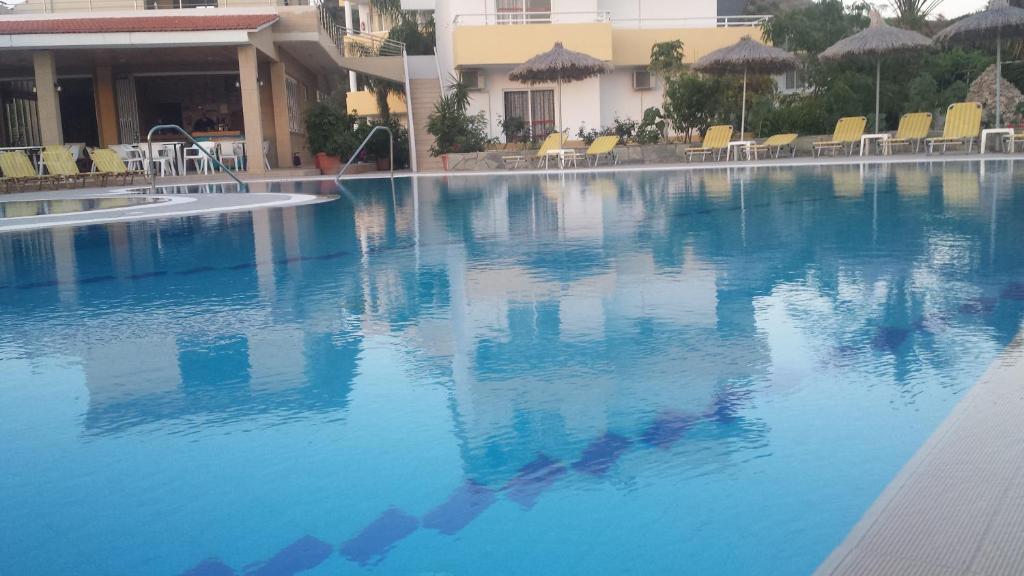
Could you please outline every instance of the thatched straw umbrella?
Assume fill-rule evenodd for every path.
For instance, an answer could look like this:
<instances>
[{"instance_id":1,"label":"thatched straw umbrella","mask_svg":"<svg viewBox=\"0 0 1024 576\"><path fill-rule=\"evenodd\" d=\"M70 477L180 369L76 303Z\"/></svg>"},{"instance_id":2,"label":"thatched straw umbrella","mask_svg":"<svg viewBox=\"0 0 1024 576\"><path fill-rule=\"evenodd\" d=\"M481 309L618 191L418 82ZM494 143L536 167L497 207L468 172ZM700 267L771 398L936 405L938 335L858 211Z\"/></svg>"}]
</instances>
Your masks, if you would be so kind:
<instances>
[{"instance_id":1,"label":"thatched straw umbrella","mask_svg":"<svg viewBox=\"0 0 1024 576\"><path fill-rule=\"evenodd\" d=\"M977 43L990 40L994 34L996 42L996 128L1001 127L1001 109L1000 86L1002 78L1001 71L1001 46L1003 38L1017 38L1024 37L1024 9L1009 6L1008 0L991 0L986 10L965 17L936 34L936 39L945 43Z\"/></svg>"},{"instance_id":2,"label":"thatched straw umbrella","mask_svg":"<svg viewBox=\"0 0 1024 576\"><path fill-rule=\"evenodd\" d=\"M870 16L871 23L869 27L853 35L841 40L821 53L818 58L825 60L837 60L860 57L873 57L876 61L876 85L875 132L879 133L880 99L880 77L882 57L887 54L924 49L931 45L931 40L919 33L890 26L886 24L877 10L872 9Z\"/></svg>"},{"instance_id":3,"label":"thatched straw umbrella","mask_svg":"<svg viewBox=\"0 0 1024 576\"><path fill-rule=\"evenodd\" d=\"M706 73L743 74L743 96L740 133L741 137L745 130L746 98L748 73L757 74L778 74L796 69L799 65L799 60L789 52L755 41L749 36L744 36L738 43L713 51L700 59L694 66L695 70Z\"/></svg>"},{"instance_id":4,"label":"thatched straw umbrella","mask_svg":"<svg viewBox=\"0 0 1024 576\"><path fill-rule=\"evenodd\" d=\"M561 99L563 83L584 80L613 70L612 65L586 54L566 49L561 42L556 42L553 48L532 58L513 69L509 76L510 80L532 85L556 82L558 87L558 109L559 129L561 133L562 113Z\"/></svg>"}]
</instances>

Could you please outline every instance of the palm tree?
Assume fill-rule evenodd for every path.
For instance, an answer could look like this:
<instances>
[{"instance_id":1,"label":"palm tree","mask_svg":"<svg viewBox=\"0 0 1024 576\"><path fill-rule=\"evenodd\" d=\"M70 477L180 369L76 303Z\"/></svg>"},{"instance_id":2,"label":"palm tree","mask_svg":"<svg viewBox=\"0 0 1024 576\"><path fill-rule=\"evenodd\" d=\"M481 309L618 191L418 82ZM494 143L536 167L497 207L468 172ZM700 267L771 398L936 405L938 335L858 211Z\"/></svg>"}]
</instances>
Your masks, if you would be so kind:
<instances>
[{"instance_id":1,"label":"palm tree","mask_svg":"<svg viewBox=\"0 0 1024 576\"><path fill-rule=\"evenodd\" d=\"M928 18L944 0L888 0L889 5L896 13L897 22L902 26L911 29L919 31L925 27L925 23Z\"/></svg>"}]
</instances>

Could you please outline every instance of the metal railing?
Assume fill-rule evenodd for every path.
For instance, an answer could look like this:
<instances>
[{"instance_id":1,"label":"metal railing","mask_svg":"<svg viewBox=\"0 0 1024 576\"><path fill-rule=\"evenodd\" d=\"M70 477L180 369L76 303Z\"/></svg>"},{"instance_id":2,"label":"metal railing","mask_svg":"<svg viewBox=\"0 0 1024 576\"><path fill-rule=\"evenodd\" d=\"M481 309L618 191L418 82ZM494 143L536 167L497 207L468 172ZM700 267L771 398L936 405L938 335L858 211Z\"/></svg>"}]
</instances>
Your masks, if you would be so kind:
<instances>
[{"instance_id":1,"label":"metal railing","mask_svg":"<svg viewBox=\"0 0 1024 576\"><path fill-rule=\"evenodd\" d=\"M508 25L531 24L567 23L598 23L611 21L611 11L576 11L554 12L513 12L463 14L458 14L453 17L453 25Z\"/></svg>"},{"instance_id":2,"label":"metal railing","mask_svg":"<svg viewBox=\"0 0 1024 576\"><path fill-rule=\"evenodd\" d=\"M310 5L312 0L61 0L57 2L50 0L27 0L9 7L0 8L0 15L9 14L92 12L129 11L174 10L229 8L248 8Z\"/></svg>"},{"instance_id":3,"label":"metal railing","mask_svg":"<svg viewBox=\"0 0 1024 576\"><path fill-rule=\"evenodd\" d=\"M453 25L511 25L565 23L612 23L613 27L662 29L667 28L713 28L756 27L772 17L767 15L719 16L675 18L648 17L630 18L615 18L610 11L578 12L510 12L463 14L457 14L453 19Z\"/></svg>"},{"instance_id":4,"label":"metal railing","mask_svg":"<svg viewBox=\"0 0 1024 576\"><path fill-rule=\"evenodd\" d=\"M722 28L759 27L766 21L771 19L771 15L743 15L739 16L731 16L680 18L643 17L639 18L612 18L611 21L614 27L625 28L659 29L672 28Z\"/></svg>"},{"instance_id":5,"label":"metal railing","mask_svg":"<svg viewBox=\"0 0 1024 576\"><path fill-rule=\"evenodd\" d=\"M383 130L388 133L389 143L390 178L394 181L394 141L393 132L386 126L380 125L374 127L362 142L336 176L335 180L340 183L342 176L349 167L355 160L366 145L378 130Z\"/></svg>"},{"instance_id":6,"label":"metal railing","mask_svg":"<svg viewBox=\"0 0 1024 576\"><path fill-rule=\"evenodd\" d=\"M151 184L150 189L151 193L156 193L156 167L154 160L152 141L152 137L155 132L163 130L175 130L192 143L194 147L201 151L213 161L215 168L218 167L232 178L239 186L240 191L244 192L248 191L248 185L237 177L234 171L230 170L217 158L202 146L180 126L171 124L156 125L147 133L147 146L148 154L146 160L151 178Z\"/></svg>"},{"instance_id":7,"label":"metal railing","mask_svg":"<svg viewBox=\"0 0 1024 576\"><path fill-rule=\"evenodd\" d=\"M348 28L337 22L334 15L321 4L319 8L319 20L321 28L326 32L343 56L349 57L402 56L405 52L405 43L395 41L380 33L372 33Z\"/></svg>"}]
</instances>

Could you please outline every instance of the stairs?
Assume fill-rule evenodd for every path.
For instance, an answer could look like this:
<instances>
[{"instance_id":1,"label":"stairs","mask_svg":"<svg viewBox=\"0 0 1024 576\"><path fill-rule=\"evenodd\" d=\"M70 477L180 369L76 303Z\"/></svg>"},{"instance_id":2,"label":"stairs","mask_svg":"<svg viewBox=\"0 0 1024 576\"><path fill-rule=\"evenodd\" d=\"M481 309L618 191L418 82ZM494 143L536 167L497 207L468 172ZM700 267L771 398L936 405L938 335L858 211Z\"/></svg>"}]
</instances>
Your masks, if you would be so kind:
<instances>
[{"instance_id":1,"label":"stairs","mask_svg":"<svg viewBox=\"0 0 1024 576\"><path fill-rule=\"evenodd\" d=\"M419 172L444 170L441 159L430 156L430 149L434 142L434 137L428 133L427 128L428 119L441 95L441 89L438 79L414 79L410 80L411 103L414 122L414 129L416 149L417 167Z\"/></svg>"}]
</instances>

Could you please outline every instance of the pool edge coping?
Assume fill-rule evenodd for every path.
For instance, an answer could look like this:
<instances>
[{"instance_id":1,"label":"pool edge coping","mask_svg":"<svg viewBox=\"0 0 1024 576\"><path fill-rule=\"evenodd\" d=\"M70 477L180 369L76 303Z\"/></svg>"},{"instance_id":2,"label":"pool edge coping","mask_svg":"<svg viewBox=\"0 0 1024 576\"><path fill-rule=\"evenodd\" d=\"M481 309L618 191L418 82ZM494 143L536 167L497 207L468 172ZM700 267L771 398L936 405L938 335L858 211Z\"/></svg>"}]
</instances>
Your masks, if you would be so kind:
<instances>
[{"instance_id":1,"label":"pool edge coping","mask_svg":"<svg viewBox=\"0 0 1024 576\"><path fill-rule=\"evenodd\" d=\"M913 484L933 456L947 448L943 444L950 438L965 433L958 428L966 422L978 419L981 415L972 413L992 390L1005 379L1015 380L1022 368L1019 363L1024 362L1024 329L1019 328L1016 336L988 365L983 373L954 405L947 415L883 489L841 541L815 569L814 576L829 576L847 574L845 563L858 553L871 557L881 557L890 562L902 562L905 569L913 567L928 573L928 569L952 573L979 576L984 573L972 570L985 541L978 542L975 553L967 567L951 566L945 563L906 556L896 556L875 551L863 550L862 546L876 528L893 516L906 516L906 511L894 510L909 491L914 489ZM872 569L852 569L857 576L892 574L891 567L880 562ZM991 525L1001 510L997 510L986 518L985 525ZM1024 546L1024 533L1016 540ZM1024 571L1024 562L1016 567ZM948 531L956 532L954 525Z\"/></svg>"}]
</instances>

